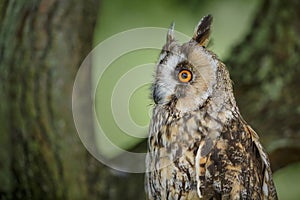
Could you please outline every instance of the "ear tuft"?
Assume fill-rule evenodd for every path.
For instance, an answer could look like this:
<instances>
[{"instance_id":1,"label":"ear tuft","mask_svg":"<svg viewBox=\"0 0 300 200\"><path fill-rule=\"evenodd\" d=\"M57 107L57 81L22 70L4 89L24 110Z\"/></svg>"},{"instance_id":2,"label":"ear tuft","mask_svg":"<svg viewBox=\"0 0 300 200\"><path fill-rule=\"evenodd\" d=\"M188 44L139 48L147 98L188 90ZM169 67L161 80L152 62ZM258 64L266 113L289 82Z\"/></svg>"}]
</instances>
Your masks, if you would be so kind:
<instances>
[{"instance_id":1,"label":"ear tuft","mask_svg":"<svg viewBox=\"0 0 300 200\"><path fill-rule=\"evenodd\" d=\"M211 24L213 19L212 15L207 15L202 18L196 27L194 33L193 40L194 40L200 44L198 45L204 46L204 48L207 44L208 43L211 29Z\"/></svg>"},{"instance_id":2,"label":"ear tuft","mask_svg":"<svg viewBox=\"0 0 300 200\"><path fill-rule=\"evenodd\" d=\"M167 36L167 44L168 44L175 40L174 32L175 22L172 22L172 23L168 31Z\"/></svg>"}]
</instances>

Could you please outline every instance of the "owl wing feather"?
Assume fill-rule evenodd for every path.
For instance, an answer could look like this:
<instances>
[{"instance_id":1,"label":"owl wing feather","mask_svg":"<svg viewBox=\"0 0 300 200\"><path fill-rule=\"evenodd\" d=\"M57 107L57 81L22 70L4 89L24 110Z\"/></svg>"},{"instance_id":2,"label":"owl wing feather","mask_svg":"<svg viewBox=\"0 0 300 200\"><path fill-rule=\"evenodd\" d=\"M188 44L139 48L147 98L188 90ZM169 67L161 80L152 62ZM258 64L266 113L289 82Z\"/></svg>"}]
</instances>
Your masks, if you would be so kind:
<instances>
[{"instance_id":1,"label":"owl wing feather","mask_svg":"<svg viewBox=\"0 0 300 200\"><path fill-rule=\"evenodd\" d=\"M214 198L230 199L257 198L266 200L269 199L277 199L277 196L274 184L273 185L272 174L268 157L259 141L259 138L256 132L241 118L229 127L216 138L212 140L210 137L205 137L201 141L198 148L195 160L197 188L197 193L199 198L207 199ZM254 179L251 177L253 176L257 177ZM234 137L239 134L238 138Z\"/></svg>"},{"instance_id":2,"label":"owl wing feather","mask_svg":"<svg viewBox=\"0 0 300 200\"><path fill-rule=\"evenodd\" d=\"M197 189L197 193L200 198L204 197L203 196L200 189L205 180L206 166L206 164L208 160L208 155L211 149L212 149L216 142L212 140L211 139L210 137L206 137L205 139L201 141L196 154L196 173Z\"/></svg>"},{"instance_id":3,"label":"owl wing feather","mask_svg":"<svg viewBox=\"0 0 300 200\"><path fill-rule=\"evenodd\" d=\"M246 127L251 135L252 139L252 140L256 146L259 152L259 154L261 158L263 166L263 184L262 188L263 194L263 199L276 199L278 198L272 178L272 174L270 164L270 162L267 155L264 150L260 142L259 141L259 137L257 133L248 125L246 125Z\"/></svg>"}]
</instances>

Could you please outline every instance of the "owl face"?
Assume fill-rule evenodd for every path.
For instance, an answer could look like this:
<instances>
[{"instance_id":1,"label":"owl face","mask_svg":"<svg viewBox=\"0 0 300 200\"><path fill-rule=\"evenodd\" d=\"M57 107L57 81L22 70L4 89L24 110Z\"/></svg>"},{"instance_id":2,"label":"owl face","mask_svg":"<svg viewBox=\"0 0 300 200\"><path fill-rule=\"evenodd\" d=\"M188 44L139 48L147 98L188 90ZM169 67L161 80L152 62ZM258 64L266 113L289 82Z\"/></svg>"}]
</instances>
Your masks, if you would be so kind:
<instances>
[{"instance_id":1,"label":"owl face","mask_svg":"<svg viewBox=\"0 0 300 200\"><path fill-rule=\"evenodd\" d=\"M167 33L167 41L159 57L155 79L153 86L153 96L154 102L158 105L167 105L171 103L174 103L177 110L183 113L195 110L203 106L212 93L217 80L216 77L218 66L218 61L213 54L205 49L205 43L207 42L210 30L211 18L210 16L206 16L199 23L195 30L194 37L189 41L181 45L176 41L173 32L174 28L173 24Z\"/></svg>"}]
</instances>

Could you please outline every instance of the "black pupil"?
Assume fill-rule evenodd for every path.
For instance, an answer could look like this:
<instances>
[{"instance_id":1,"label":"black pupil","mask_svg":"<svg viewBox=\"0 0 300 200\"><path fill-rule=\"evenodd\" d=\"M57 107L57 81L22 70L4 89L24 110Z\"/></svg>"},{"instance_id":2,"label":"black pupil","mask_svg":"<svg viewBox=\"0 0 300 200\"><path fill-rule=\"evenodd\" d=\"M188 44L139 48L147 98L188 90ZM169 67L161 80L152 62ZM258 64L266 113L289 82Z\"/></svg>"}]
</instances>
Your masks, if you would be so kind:
<instances>
[{"instance_id":1,"label":"black pupil","mask_svg":"<svg viewBox=\"0 0 300 200\"><path fill-rule=\"evenodd\" d=\"M182 79L187 79L188 78L188 74L185 72L184 71L181 75Z\"/></svg>"}]
</instances>

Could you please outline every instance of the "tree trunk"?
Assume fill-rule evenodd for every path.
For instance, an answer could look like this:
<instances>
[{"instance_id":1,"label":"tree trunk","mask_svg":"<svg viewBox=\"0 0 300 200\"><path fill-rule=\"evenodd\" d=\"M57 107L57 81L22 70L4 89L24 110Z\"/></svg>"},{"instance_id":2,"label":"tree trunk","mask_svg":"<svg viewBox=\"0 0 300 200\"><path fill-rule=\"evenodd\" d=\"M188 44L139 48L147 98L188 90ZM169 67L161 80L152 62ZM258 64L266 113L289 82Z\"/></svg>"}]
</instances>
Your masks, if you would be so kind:
<instances>
[{"instance_id":1,"label":"tree trunk","mask_svg":"<svg viewBox=\"0 0 300 200\"><path fill-rule=\"evenodd\" d=\"M52 199L72 197L85 197L88 188L84 187L85 177L84 164L79 160L86 159L86 154L78 138L72 122L71 101L72 83L78 68L84 57L91 50L93 33L98 4L96 1L71 1L47 0L13 1L8 0L2 3L0 46L1 92L1 129L2 155L1 159L4 165L1 170L1 176L5 178L7 184L1 184L2 195L15 199L34 199L45 198Z\"/></svg>"},{"instance_id":2,"label":"tree trunk","mask_svg":"<svg viewBox=\"0 0 300 200\"><path fill-rule=\"evenodd\" d=\"M258 133L270 154L273 170L276 170L293 162L300 161L300 97L299 93L300 83L299 79L300 75L300 58L299 54L300 46L300 42L299 38L300 32L300 2L296 0L281 1L279 0L265 0L258 11L249 33L242 43L235 47L226 63L230 68L232 78L234 82L236 97L240 108L243 115Z\"/></svg>"},{"instance_id":3,"label":"tree trunk","mask_svg":"<svg viewBox=\"0 0 300 200\"><path fill-rule=\"evenodd\" d=\"M76 132L73 121L71 107L72 88L76 73L82 61L92 48L93 33L99 5L99 0L76 1L72 0L68 1L54 0L30 0L26 1L6 0L0 2L0 96L1 100L0 109L0 183L0 199L126 199L143 198L143 180L142 175L126 175L122 177L117 176L87 153Z\"/></svg>"}]
</instances>

